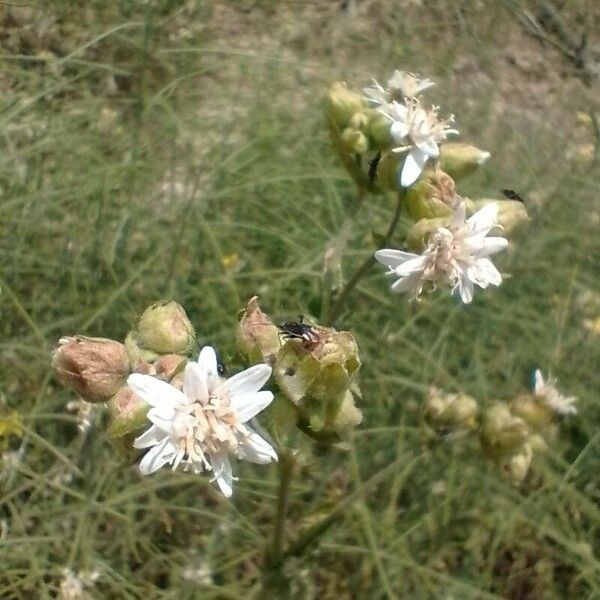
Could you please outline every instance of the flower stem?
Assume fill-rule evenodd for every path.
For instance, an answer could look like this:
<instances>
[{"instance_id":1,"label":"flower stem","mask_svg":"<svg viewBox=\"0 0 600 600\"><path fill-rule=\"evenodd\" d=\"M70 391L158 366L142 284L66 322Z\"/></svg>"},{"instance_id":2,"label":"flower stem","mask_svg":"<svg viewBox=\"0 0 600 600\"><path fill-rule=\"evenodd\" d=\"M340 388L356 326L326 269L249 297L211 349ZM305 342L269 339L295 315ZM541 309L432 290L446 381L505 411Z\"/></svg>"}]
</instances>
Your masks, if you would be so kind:
<instances>
[{"instance_id":1,"label":"flower stem","mask_svg":"<svg viewBox=\"0 0 600 600\"><path fill-rule=\"evenodd\" d=\"M281 560L283 554L285 538L285 524L289 503L291 488L291 484L295 463L293 456L288 452L282 452L279 457L279 482L277 506L273 535L271 551L271 560L276 561Z\"/></svg>"},{"instance_id":2,"label":"flower stem","mask_svg":"<svg viewBox=\"0 0 600 600\"><path fill-rule=\"evenodd\" d=\"M363 262L350 278L329 310L327 317L324 321L324 325L328 326L332 326L339 315L351 293L359 282L376 262L374 254L370 254ZM387 231L378 247L383 248L388 245L398 225L404 196L401 190L399 191L393 216Z\"/></svg>"}]
</instances>

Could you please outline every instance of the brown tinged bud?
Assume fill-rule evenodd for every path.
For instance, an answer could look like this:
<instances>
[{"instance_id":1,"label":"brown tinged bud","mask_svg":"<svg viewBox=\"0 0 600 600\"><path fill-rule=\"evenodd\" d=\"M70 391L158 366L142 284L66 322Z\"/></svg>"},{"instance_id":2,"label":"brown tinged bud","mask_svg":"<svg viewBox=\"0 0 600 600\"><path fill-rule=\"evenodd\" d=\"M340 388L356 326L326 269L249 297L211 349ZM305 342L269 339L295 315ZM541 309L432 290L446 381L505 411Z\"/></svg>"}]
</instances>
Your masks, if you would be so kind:
<instances>
[{"instance_id":1,"label":"brown tinged bud","mask_svg":"<svg viewBox=\"0 0 600 600\"><path fill-rule=\"evenodd\" d=\"M150 407L134 393L132 389L125 384L108 403L110 417L110 421L108 431L109 436L114 439L119 438L135 432L147 426L146 414Z\"/></svg>"},{"instance_id":2,"label":"brown tinged bud","mask_svg":"<svg viewBox=\"0 0 600 600\"><path fill-rule=\"evenodd\" d=\"M156 302L145 310L141 316L137 325L137 338L142 347L160 354L189 354L195 346L195 331L183 307L174 301Z\"/></svg>"},{"instance_id":3,"label":"brown tinged bud","mask_svg":"<svg viewBox=\"0 0 600 600\"><path fill-rule=\"evenodd\" d=\"M73 390L83 399L89 402L103 402L108 400L124 385L130 369L129 363L124 345L114 340L81 336L61 338L52 358L52 365L62 383Z\"/></svg>"},{"instance_id":4,"label":"brown tinged bud","mask_svg":"<svg viewBox=\"0 0 600 600\"><path fill-rule=\"evenodd\" d=\"M329 432L338 432L358 424L363 416L355 406L352 393L348 395L355 375L360 366L357 343L350 332L339 332L334 329L310 326L305 337L289 339L278 353L274 367L274 376L281 391L297 408L299 421L309 424L302 430L318 439L324 440L322 434Z\"/></svg>"},{"instance_id":5,"label":"brown tinged bud","mask_svg":"<svg viewBox=\"0 0 600 600\"><path fill-rule=\"evenodd\" d=\"M417 182L408 189L405 195L405 203L409 216L414 220L440 218L451 216L454 210L458 206L460 199L456 193L456 186L452 177L440 169L426 171Z\"/></svg>"},{"instance_id":6,"label":"brown tinged bud","mask_svg":"<svg viewBox=\"0 0 600 600\"><path fill-rule=\"evenodd\" d=\"M137 333L133 331L126 336L124 343L129 361L133 371L138 372L153 374L148 372L148 366L159 358L160 354L142 347L141 342Z\"/></svg>"},{"instance_id":7,"label":"brown tinged bud","mask_svg":"<svg viewBox=\"0 0 600 600\"><path fill-rule=\"evenodd\" d=\"M440 227L447 227L453 219L450 215L449 217L426 219L421 219L412 225L407 234L405 242L408 249L418 253L421 253L427 245L431 233Z\"/></svg>"},{"instance_id":8,"label":"brown tinged bud","mask_svg":"<svg viewBox=\"0 0 600 600\"><path fill-rule=\"evenodd\" d=\"M237 335L237 344L239 351L247 357L250 363L266 363L272 365L281 346L280 330L260 308L258 304L258 296L254 296L249 301L238 324Z\"/></svg>"}]
</instances>

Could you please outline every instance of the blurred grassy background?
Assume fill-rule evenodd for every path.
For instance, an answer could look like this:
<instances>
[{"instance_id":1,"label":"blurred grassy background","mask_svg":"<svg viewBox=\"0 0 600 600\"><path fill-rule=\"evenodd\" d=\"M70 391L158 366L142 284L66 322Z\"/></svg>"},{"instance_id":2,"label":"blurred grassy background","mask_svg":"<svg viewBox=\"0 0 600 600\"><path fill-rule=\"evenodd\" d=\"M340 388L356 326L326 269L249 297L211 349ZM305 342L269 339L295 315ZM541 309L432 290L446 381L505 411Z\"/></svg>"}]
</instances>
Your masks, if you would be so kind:
<instances>
[{"instance_id":1,"label":"blurred grassy background","mask_svg":"<svg viewBox=\"0 0 600 600\"><path fill-rule=\"evenodd\" d=\"M277 321L309 313L318 292L323 251L342 223L353 187L330 150L320 100L331 80L361 88L372 76L384 82L395 67L418 72L439 82L431 95L446 113L455 112L462 137L493 153L489 165L461 185L463 195L494 197L500 188L514 188L526 197L532 223L498 264L511 275L500 289L479 294L467 308L441 293L415 306L390 295L380 271L365 279L338 324L357 333L363 358L364 421L347 451L320 453L307 443L291 506L291 534L298 532L303 517L315 518L393 460L404 459L396 474L348 510L317 551L289 566L292 598L600 598L600 409L600 333L593 320L600 318L600 166L593 159L595 137L576 113L600 111L597 81L586 81L551 30L545 42L532 38L523 27L537 3L441 0L326 2L134 0L61 2L0 5L0 134L0 389L4 412L16 408L24 421L24 440L6 447L0 465L0 598L54 598L65 567L102 573L90 594L95 598L245 598L255 591L276 488L274 469L238 465L239 485L233 502L225 501L206 479L165 471L145 480L110 444L98 415L95 429L83 438L64 405L72 396L58 385L49 368L49 353L61 334L82 333L123 339L136 315L154 299L172 297L185 305L202 342L214 343L235 371L234 334L237 312L254 292ZM580 397L580 415L563 422L561 439L544 458L537 456L533 472L521 489L509 486L469 443L425 444L420 427L419 405L430 383L473 394L483 405L525 389L533 367L558 375L563 390ZM391 201L378 197L362 208L343 264L347 273L358 265L391 215ZM594 69L594 44L600 44L600 9L594 0L574 0L559 11L573 37L588 33L587 65Z\"/></svg>"}]
</instances>

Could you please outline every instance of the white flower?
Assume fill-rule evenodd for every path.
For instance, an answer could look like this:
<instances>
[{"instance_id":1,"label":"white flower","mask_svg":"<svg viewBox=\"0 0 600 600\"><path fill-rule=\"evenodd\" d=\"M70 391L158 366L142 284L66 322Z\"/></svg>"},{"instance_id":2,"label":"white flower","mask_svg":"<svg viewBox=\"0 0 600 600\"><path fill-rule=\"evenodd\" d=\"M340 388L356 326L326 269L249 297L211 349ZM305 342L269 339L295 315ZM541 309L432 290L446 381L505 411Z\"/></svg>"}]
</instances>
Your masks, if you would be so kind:
<instances>
[{"instance_id":1,"label":"white flower","mask_svg":"<svg viewBox=\"0 0 600 600\"><path fill-rule=\"evenodd\" d=\"M567 397L562 395L555 386L556 381L553 379L544 380L541 370L537 369L535 373L534 395L546 404L550 408L557 413L562 415L569 414L577 414L577 409L575 403L578 399L575 397Z\"/></svg>"},{"instance_id":2,"label":"white flower","mask_svg":"<svg viewBox=\"0 0 600 600\"><path fill-rule=\"evenodd\" d=\"M376 105L385 104L392 100L402 100L406 98L412 98L436 84L428 79L421 79L414 74L396 70L388 81L387 88L383 88L376 80L373 80L373 87L363 89L364 93L369 101Z\"/></svg>"},{"instance_id":3,"label":"white flower","mask_svg":"<svg viewBox=\"0 0 600 600\"><path fill-rule=\"evenodd\" d=\"M142 475L152 474L166 464L171 464L174 471L181 463L194 472L211 471L225 497L232 496L233 477L229 459L229 454L260 464L265 464L278 459L271 445L246 423L270 404L274 395L269 391L259 391L271 375L271 367L264 364L256 365L225 380L218 376L216 352L209 346L202 348L197 363L192 361L187 364L183 376L183 390L149 375L133 374L128 377L128 384L136 394L152 406L146 415L153 425L133 442L135 448L150 448L141 461L139 468Z\"/></svg>"},{"instance_id":4,"label":"white flower","mask_svg":"<svg viewBox=\"0 0 600 600\"><path fill-rule=\"evenodd\" d=\"M395 101L381 105L379 111L391 121L390 132L395 146L392 151L398 153L406 153L404 164L399 175L399 186L406 187L411 185L418 179L428 159L437 159L439 155L439 144L452 134L459 134L458 130L451 128L450 124L454 121L452 116L447 120L438 119L438 110L435 106L428 110L424 109L417 98L407 99L403 103Z\"/></svg>"},{"instance_id":5,"label":"white flower","mask_svg":"<svg viewBox=\"0 0 600 600\"><path fill-rule=\"evenodd\" d=\"M57 597L58 600L91 600L92 596L85 590L92 587L100 576L100 572L96 570L90 572L86 571L80 571L77 573L66 567L63 571L63 578L61 581Z\"/></svg>"},{"instance_id":6,"label":"white flower","mask_svg":"<svg viewBox=\"0 0 600 600\"><path fill-rule=\"evenodd\" d=\"M453 222L447 227L440 227L430 235L427 247L421 255L393 249L383 249L376 252L375 257L380 263L389 267L389 274L399 278L391 286L392 291L397 293L409 292L412 299L417 299L426 283L452 285L454 292L457 288L463 303L471 303L475 284L484 289L491 285L498 286L502 281L501 275L488 257L507 247L508 241L502 237L486 237L490 230L497 225L497 205L493 203L486 205L465 221L466 209L464 202L459 205L454 215Z\"/></svg>"}]
</instances>

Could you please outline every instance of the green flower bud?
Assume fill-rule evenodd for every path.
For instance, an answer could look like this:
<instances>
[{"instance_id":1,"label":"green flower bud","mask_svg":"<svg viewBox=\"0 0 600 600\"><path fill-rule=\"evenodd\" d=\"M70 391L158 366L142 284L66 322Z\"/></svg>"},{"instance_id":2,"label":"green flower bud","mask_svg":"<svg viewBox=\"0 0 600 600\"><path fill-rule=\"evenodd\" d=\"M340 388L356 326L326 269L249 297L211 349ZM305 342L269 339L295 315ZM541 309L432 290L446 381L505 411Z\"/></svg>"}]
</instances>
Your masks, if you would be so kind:
<instances>
[{"instance_id":1,"label":"green flower bud","mask_svg":"<svg viewBox=\"0 0 600 600\"><path fill-rule=\"evenodd\" d=\"M405 205L410 216L414 220L439 218L451 216L458 203L458 198L456 194L456 187L453 179L446 173L438 169L425 171L418 181L407 190L405 196Z\"/></svg>"},{"instance_id":2,"label":"green flower bud","mask_svg":"<svg viewBox=\"0 0 600 600\"><path fill-rule=\"evenodd\" d=\"M376 185L383 190L398 191L398 172L402 155L391 152L382 153L376 169L375 178Z\"/></svg>"},{"instance_id":3,"label":"green flower bud","mask_svg":"<svg viewBox=\"0 0 600 600\"><path fill-rule=\"evenodd\" d=\"M488 160L490 156L489 152L483 151L472 145L464 143L453 143L447 143L442 145L440 151L440 168L451 176L455 180L465 177L474 171L481 165Z\"/></svg>"},{"instance_id":4,"label":"green flower bud","mask_svg":"<svg viewBox=\"0 0 600 600\"><path fill-rule=\"evenodd\" d=\"M358 130L349 127L343 130L341 138L344 150L349 153L361 154L367 151L369 143L365 134Z\"/></svg>"},{"instance_id":5,"label":"green flower bud","mask_svg":"<svg viewBox=\"0 0 600 600\"><path fill-rule=\"evenodd\" d=\"M511 400L510 407L511 412L522 419L535 431L544 432L552 425L555 420L555 414L553 410L544 403L539 401L533 394L523 394Z\"/></svg>"},{"instance_id":6,"label":"green flower bud","mask_svg":"<svg viewBox=\"0 0 600 600\"><path fill-rule=\"evenodd\" d=\"M237 335L237 345L240 352L245 355L252 364L263 362L272 365L281 347L280 330L261 309L258 304L258 296L254 296L249 301L238 324Z\"/></svg>"},{"instance_id":7,"label":"green flower bud","mask_svg":"<svg viewBox=\"0 0 600 600\"><path fill-rule=\"evenodd\" d=\"M529 470L533 456L533 451L530 443L524 443L515 453L508 456L499 461L498 465L514 485L519 485L523 481Z\"/></svg>"},{"instance_id":8,"label":"green flower bud","mask_svg":"<svg viewBox=\"0 0 600 600\"><path fill-rule=\"evenodd\" d=\"M52 365L62 383L73 390L83 399L88 402L104 402L113 396L125 382L130 370L129 363L124 345L114 340L82 336L61 338L52 358Z\"/></svg>"},{"instance_id":9,"label":"green flower bud","mask_svg":"<svg viewBox=\"0 0 600 600\"><path fill-rule=\"evenodd\" d=\"M452 216L443 218L421 219L412 225L407 234L405 241L407 248L415 252L420 253L424 250L426 246L431 233L440 227L446 227L451 223Z\"/></svg>"},{"instance_id":10,"label":"green flower bud","mask_svg":"<svg viewBox=\"0 0 600 600\"><path fill-rule=\"evenodd\" d=\"M487 455L494 459L498 459L513 454L521 449L521 447L530 439L530 431L526 422L521 418L512 414L507 405L498 403L491 407L485 415L484 423L480 435L480 441L483 449Z\"/></svg>"},{"instance_id":11,"label":"green flower bud","mask_svg":"<svg viewBox=\"0 0 600 600\"><path fill-rule=\"evenodd\" d=\"M137 325L138 340L143 348L162 354L187 354L195 347L195 331L182 306L172 300L166 302L157 302L144 311Z\"/></svg>"},{"instance_id":12,"label":"green flower bud","mask_svg":"<svg viewBox=\"0 0 600 600\"><path fill-rule=\"evenodd\" d=\"M114 439L122 437L138 431L148 425L146 415L149 408L149 405L138 397L128 386L123 386L108 403L110 419L108 430L109 436Z\"/></svg>"},{"instance_id":13,"label":"green flower bud","mask_svg":"<svg viewBox=\"0 0 600 600\"><path fill-rule=\"evenodd\" d=\"M360 364L356 342L352 334L320 327L312 327L312 340L294 339L288 340L280 350L275 361L274 375L281 391L297 407L299 420L309 423L307 433L319 433L338 430L359 422L359 412L354 405L353 398L347 395Z\"/></svg>"},{"instance_id":14,"label":"green flower bud","mask_svg":"<svg viewBox=\"0 0 600 600\"><path fill-rule=\"evenodd\" d=\"M145 349L142 345L138 335L135 331L131 331L126 337L124 343L129 361L132 367L132 370L136 372L145 372L141 365L146 365L155 362L159 357L161 355L151 350Z\"/></svg>"},{"instance_id":15,"label":"green flower bud","mask_svg":"<svg viewBox=\"0 0 600 600\"><path fill-rule=\"evenodd\" d=\"M431 387L425 403L424 414L426 419L433 428L441 432L473 430L477 425L478 406L476 400L466 394L460 393L456 394L452 393L446 393L436 388Z\"/></svg>"},{"instance_id":16,"label":"green flower bud","mask_svg":"<svg viewBox=\"0 0 600 600\"><path fill-rule=\"evenodd\" d=\"M375 150L384 151L390 148L392 141L390 130L390 121L376 109L369 109L364 113L365 122L363 128L369 139L369 147Z\"/></svg>"},{"instance_id":17,"label":"green flower bud","mask_svg":"<svg viewBox=\"0 0 600 600\"><path fill-rule=\"evenodd\" d=\"M363 111L368 107L367 103L361 95L351 91L347 87L345 82L336 82L331 85L325 100L325 110L328 120L340 131L349 126L354 115Z\"/></svg>"},{"instance_id":18,"label":"green flower bud","mask_svg":"<svg viewBox=\"0 0 600 600\"><path fill-rule=\"evenodd\" d=\"M523 203L516 200L505 200L483 199L472 202L472 207L469 207L469 212L475 212L487 204L496 203L498 207L498 223L501 227L504 234L509 235L529 221L527 210Z\"/></svg>"}]
</instances>

